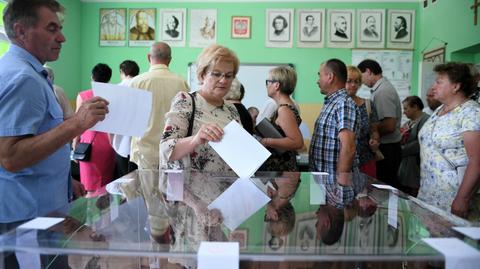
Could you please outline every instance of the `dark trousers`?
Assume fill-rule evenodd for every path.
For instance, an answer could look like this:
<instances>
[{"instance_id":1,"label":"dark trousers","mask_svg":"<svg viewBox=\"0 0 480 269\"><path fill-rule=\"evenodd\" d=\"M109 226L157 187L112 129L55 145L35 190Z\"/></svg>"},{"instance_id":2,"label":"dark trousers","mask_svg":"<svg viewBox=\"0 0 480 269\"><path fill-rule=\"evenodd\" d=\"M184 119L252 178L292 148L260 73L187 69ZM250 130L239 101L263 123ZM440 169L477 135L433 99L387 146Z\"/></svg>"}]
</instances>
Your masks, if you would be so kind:
<instances>
[{"instance_id":1,"label":"dark trousers","mask_svg":"<svg viewBox=\"0 0 480 269\"><path fill-rule=\"evenodd\" d=\"M0 255L0 263L0 268L10 269L10 268L14 269L19 268L19 266L14 252L1 252ZM21 222L5 223L0 223L0 235L9 231L13 229L19 225L23 223L23 221L19 221Z\"/></svg>"},{"instance_id":2,"label":"dark trousers","mask_svg":"<svg viewBox=\"0 0 480 269\"><path fill-rule=\"evenodd\" d=\"M398 143L380 144L379 148L385 158L381 161L377 161L376 165L377 173L377 179L383 182L392 186L397 187L398 185L398 179L397 175L398 171L401 161L401 146L399 141Z\"/></svg>"},{"instance_id":3,"label":"dark trousers","mask_svg":"<svg viewBox=\"0 0 480 269\"><path fill-rule=\"evenodd\" d=\"M68 264L68 256L64 255L40 255L41 268L45 268L58 269L56 268L66 269L70 268ZM15 269L19 268L19 264L15 252L0 252L0 268L9 269ZM9 231L13 229L26 221L18 221L20 222L6 223L0 223L0 235ZM44 242L49 240L44 237L49 237L50 234L44 232L40 235L38 235L39 242ZM51 240L53 243L59 240Z\"/></svg>"}]
</instances>

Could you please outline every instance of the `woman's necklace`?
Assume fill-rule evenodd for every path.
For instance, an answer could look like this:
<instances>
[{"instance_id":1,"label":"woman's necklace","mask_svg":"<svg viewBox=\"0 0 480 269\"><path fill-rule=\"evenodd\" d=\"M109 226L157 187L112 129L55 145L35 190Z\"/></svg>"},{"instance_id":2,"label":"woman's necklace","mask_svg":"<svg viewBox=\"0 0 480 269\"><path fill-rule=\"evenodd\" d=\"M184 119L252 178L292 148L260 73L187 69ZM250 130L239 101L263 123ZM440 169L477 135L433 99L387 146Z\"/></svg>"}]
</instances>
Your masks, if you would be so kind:
<instances>
[{"instance_id":1,"label":"woman's necklace","mask_svg":"<svg viewBox=\"0 0 480 269\"><path fill-rule=\"evenodd\" d=\"M463 100L459 103L451 108L448 108L444 105L441 112L441 115L444 115L450 112L451 111L455 110L456 108L464 104L468 99L464 99L466 100Z\"/></svg>"}]
</instances>

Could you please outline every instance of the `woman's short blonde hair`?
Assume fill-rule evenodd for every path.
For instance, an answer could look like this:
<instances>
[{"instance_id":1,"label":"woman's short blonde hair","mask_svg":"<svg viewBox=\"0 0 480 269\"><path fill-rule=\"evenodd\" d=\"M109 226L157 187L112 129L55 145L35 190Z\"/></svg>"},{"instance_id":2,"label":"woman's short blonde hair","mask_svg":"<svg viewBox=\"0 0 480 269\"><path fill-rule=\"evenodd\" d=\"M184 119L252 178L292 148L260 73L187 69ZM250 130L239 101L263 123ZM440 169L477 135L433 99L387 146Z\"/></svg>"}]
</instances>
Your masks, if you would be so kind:
<instances>
[{"instance_id":1,"label":"woman's short blonde hair","mask_svg":"<svg viewBox=\"0 0 480 269\"><path fill-rule=\"evenodd\" d=\"M240 82L236 77L232 82L230 89L224 97L224 100L231 100L240 101L242 97L241 88L241 84Z\"/></svg>"},{"instance_id":2,"label":"woman's short blonde hair","mask_svg":"<svg viewBox=\"0 0 480 269\"><path fill-rule=\"evenodd\" d=\"M356 66L348 65L347 68L347 81L351 75L355 75L357 76L359 80L359 84L363 83L362 82L362 74L360 70Z\"/></svg>"},{"instance_id":3,"label":"woman's short blonde hair","mask_svg":"<svg viewBox=\"0 0 480 269\"><path fill-rule=\"evenodd\" d=\"M197 59L197 70L196 72L198 81L202 81L206 74L208 70L220 62L228 62L233 63L234 67L233 71L235 75L238 73L239 67L239 60L235 53L230 49L226 47L216 44L212 44L204 49L200 54Z\"/></svg>"},{"instance_id":4,"label":"woman's short blonde hair","mask_svg":"<svg viewBox=\"0 0 480 269\"><path fill-rule=\"evenodd\" d=\"M287 95L291 95L293 93L296 86L297 80L297 76L296 72L292 67L288 66L279 66L270 70L269 74L270 74L271 79L280 83L280 92Z\"/></svg>"}]
</instances>

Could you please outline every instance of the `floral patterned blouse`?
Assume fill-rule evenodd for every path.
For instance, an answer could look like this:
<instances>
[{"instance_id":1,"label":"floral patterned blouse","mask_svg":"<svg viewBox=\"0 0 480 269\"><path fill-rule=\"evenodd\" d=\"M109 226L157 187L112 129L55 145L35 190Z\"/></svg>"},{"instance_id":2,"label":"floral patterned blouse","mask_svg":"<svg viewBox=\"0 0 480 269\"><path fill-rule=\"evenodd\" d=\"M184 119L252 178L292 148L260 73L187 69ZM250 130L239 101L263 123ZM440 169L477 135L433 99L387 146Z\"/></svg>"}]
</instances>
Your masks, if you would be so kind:
<instances>
[{"instance_id":1,"label":"floral patterned blouse","mask_svg":"<svg viewBox=\"0 0 480 269\"><path fill-rule=\"evenodd\" d=\"M470 100L442 116L437 116L443 106L438 108L424 125L419 133L419 137L421 162L420 166L421 170L421 176L420 188L418 198L430 204L450 212L451 205L456 195L460 185L458 180L456 171L442 155L443 154L452 163L457 167L467 165L468 159L465 148L462 133L468 131L480 131L480 105L474 101Z\"/></svg>"},{"instance_id":2,"label":"floral patterned blouse","mask_svg":"<svg viewBox=\"0 0 480 269\"><path fill-rule=\"evenodd\" d=\"M206 143L199 146L187 157L185 157L178 161L167 162L178 140L187 136L188 129L192 111L192 100L188 93L184 92L179 92L172 101L171 110L165 115L165 127L160 145L160 168L165 169L179 169L190 168L196 170L215 172L231 170L230 168L216 152ZM240 124L240 118L237 110L234 105L226 102L220 107L209 104L200 94L194 92L195 104L195 112L192 133L194 135L198 132L202 124L211 123L215 123L223 128L234 119Z\"/></svg>"},{"instance_id":3,"label":"floral patterned blouse","mask_svg":"<svg viewBox=\"0 0 480 269\"><path fill-rule=\"evenodd\" d=\"M357 107L360 118L359 123L359 127L356 138L356 147L357 153L359 160L359 165L363 165L373 159L374 155L370 149L369 143L370 137L370 126L378 121L378 118L375 106L373 102L369 100L365 100L363 104ZM370 104L370 115L368 112L367 106L367 102L371 103Z\"/></svg>"}]
</instances>

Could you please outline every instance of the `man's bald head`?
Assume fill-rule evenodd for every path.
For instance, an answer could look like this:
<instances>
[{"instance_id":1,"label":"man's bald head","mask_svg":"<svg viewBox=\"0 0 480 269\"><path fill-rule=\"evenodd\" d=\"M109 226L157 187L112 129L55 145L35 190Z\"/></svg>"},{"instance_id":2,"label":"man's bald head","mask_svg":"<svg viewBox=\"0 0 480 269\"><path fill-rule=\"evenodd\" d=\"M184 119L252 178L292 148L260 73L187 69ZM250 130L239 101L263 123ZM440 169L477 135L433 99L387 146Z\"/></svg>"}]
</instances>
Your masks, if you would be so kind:
<instances>
[{"instance_id":1,"label":"man's bald head","mask_svg":"<svg viewBox=\"0 0 480 269\"><path fill-rule=\"evenodd\" d=\"M149 60L151 64L163 64L167 65L170 63L171 57L171 50L170 46L166 43L162 42L155 42L151 47L148 56L149 56Z\"/></svg>"}]
</instances>

